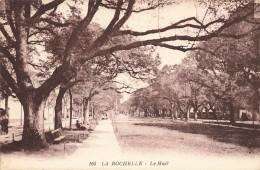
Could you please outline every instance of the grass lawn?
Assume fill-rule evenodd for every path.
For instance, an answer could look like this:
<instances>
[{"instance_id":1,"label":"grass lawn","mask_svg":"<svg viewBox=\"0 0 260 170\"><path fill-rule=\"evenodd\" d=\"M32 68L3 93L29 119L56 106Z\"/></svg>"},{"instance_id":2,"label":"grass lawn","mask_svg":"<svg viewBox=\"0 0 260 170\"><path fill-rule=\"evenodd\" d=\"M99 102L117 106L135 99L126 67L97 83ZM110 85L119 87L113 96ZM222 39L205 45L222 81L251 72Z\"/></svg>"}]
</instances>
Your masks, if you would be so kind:
<instances>
[{"instance_id":1,"label":"grass lawn","mask_svg":"<svg viewBox=\"0 0 260 170\"><path fill-rule=\"evenodd\" d=\"M126 152L130 150L144 152L171 152L192 153L226 155L244 155L255 156L260 154L260 131L246 130L229 127L215 126L206 124L196 123L172 122L161 122L161 120L150 122L120 121L114 120L113 125L114 129L121 148Z\"/></svg>"}]
</instances>

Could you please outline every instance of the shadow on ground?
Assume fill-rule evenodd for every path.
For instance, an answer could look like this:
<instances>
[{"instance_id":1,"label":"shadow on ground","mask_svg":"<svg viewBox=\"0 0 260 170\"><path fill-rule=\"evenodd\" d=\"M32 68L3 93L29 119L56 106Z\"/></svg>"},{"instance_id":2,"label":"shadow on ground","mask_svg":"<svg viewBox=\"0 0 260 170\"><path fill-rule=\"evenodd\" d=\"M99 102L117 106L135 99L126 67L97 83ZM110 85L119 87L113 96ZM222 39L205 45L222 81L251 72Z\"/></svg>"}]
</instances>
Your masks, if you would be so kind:
<instances>
[{"instance_id":1,"label":"shadow on ground","mask_svg":"<svg viewBox=\"0 0 260 170\"><path fill-rule=\"evenodd\" d=\"M176 122L174 123L136 123L133 125L146 126L151 126L170 129L170 130L174 130L185 133L198 134L205 135L209 138L222 142L237 144L248 148L260 148L260 132L255 130L240 129L236 128L219 126L215 125L202 124L192 123L180 123Z\"/></svg>"},{"instance_id":2,"label":"shadow on ground","mask_svg":"<svg viewBox=\"0 0 260 170\"><path fill-rule=\"evenodd\" d=\"M241 127L250 128L256 129L260 129L260 125L258 124L252 124L240 123L236 123L231 126ZM206 121L202 121L205 123L217 124L226 125L231 125L231 123L229 122L216 122Z\"/></svg>"},{"instance_id":3,"label":"shadow on ground","mask_svg":"<svg viewBox=\"0 0 260 170\"><path fill-rule=\"evenodd\" d=\"M2 143L1 141L0 146L0 154L1 152L4 153L11 153L17 151L21 151L22 149L22 145L20 141L14 141L16 142L9 143L5 144L7 143Z\"/></svg>"},{"instance_id":4,"label":"shadow on ground","mask_svg":"<svg viewBox=\"0 0 260 170\"><path fill-rule=\"evenodd\" d=\"M20 141L16 141L11 143L5 144L1 143L0 146L0 156L1 154L24 155L28 155L41 158L48 157L48 158L53 157L57 157L64 156L66 152L66 155L69 155L75 152L75 151L78 147L77 146L70 143L65 143L65 151L64 148L64 143L53 145L48 145L44 148L40 149L35 149L25 150Z\"/></svg>"},{"instance_id":5,"label":"shadow on ground","mask_svg":"<svg viewBox=\"0 0 260 170\"><path fill-rule=\"evenodd\" d=\"M19 141L6 142L2 141L0 143L0 153L6 154L10 154L14 153L19 154L24 154L33 155L37 157L47 157L45 156L52 157L56 157L66 155L64 154L69 155L75 152L75 151L78 147L77 148L77 143L81 143L89 136L90 132L85 130L76 130L78 129L73 130L69 130L65 128L63 130L63 134L66 138L61 142L57 144L48 143L47 142L45 147L44 148L40 148L32 149L34 148L25 149L23 145L22 144L21 140Z\"/></svg>"}]
</instances>

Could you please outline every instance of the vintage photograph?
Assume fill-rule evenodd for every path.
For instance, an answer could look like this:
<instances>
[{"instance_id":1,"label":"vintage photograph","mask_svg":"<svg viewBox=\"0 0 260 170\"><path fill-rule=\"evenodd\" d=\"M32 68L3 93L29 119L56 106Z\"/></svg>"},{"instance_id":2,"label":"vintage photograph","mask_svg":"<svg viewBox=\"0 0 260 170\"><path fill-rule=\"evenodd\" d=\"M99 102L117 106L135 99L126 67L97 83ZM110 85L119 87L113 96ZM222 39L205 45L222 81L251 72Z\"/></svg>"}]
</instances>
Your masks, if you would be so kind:
<instances>
[{"instance_id":1,"label":"vintage photograph","mask_svg":"<svg viewBox=\"0 0 260 170\"><path fill-rule=\"evenodd\" d=\"M43 170L53 169L84 170L100 169L105 170L139 170L162 169L166 170L195 169L260 170L260 0L254 0L0 0L0 169Z\"/></svg>"}]
</instances>

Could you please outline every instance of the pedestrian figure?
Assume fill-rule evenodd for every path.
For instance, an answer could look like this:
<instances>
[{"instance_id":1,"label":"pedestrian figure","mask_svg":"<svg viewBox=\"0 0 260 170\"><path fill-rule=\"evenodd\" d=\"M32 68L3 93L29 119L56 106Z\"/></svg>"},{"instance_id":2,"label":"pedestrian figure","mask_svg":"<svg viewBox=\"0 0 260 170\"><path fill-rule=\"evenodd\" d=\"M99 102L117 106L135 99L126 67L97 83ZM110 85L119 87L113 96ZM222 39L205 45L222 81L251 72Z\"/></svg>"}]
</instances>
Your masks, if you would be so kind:
<instances>
[{"instance_id":1,"label":"pedestrian figure","mask_svg":"<svg viewBox=\"0 0 260 170\"><path fill-rule=\"evenodd\" d=\"M80 124L78 120L76 122L76 127L80 130L86 130L87 129L84 125Z\"/></svg>"}]
</instances>

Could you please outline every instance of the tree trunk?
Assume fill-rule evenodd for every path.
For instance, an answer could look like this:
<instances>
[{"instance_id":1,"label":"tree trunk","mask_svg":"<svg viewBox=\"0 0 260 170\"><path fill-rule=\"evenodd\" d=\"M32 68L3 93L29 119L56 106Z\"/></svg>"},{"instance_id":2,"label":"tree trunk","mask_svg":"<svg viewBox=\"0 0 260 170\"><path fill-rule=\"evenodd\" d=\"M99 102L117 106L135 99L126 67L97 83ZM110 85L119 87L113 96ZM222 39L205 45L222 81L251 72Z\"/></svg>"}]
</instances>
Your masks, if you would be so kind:
<instances>
[{"instance_id":1,"label":"tree trunk","mask_svg":"<svg viewBox=\"0 0 260 170\"><path fill-rule=\"evenodd\" d=\"M44 117L43 113L44 107L44 101L38 103L34 100L27 98L27 102L23 102L24 114L24 125L23 129L22 142L25 148L28 149L39 149L44 147L47 145L46 142L44 132Z\"/></svg>"},{"instance_id":2,"label":"tree trunk","mask_svg":"<svg viewBox=\"0 0 260 170\"><path fill-rule=\"evenodd\" d=\"M195 111L194 115L195 113L194 117L195 115L195 120L197 120L198 116L198 111Z\"/></svg>"},{"instance_id":3,"label":"tree trunk","mask_svg":"<svg viewBox=\"0 0 260 170\"><path fill-rule=\"evenodd\" d=\"M232 102L229 102L228 104L230 116L228 117L230 118L230 122L232 125L235 124L235 109Z\"/></svg>"},{"instance_id":4,"label":"tree trunk","mask_svg":"<svg viewBox=\"0 0 260 170\"><path fill-rule=\"evenodd\" d=\"M188 121L190 116L190 109L188 107L187 112L186 121Z\"/></svg>"},{"instance_id":5,"label":"tree trunk","mask_svg":"<svg viewBox=\"0 0 260 170\"><path fill-rule=\"evenodd\" d=\"M70 105L70 131L72 128L72 115L73 117L72 112L72 96L71 89L69 89Z\"/></svg>"},{"instance_id":6,"label":"tree trunk","mask_svg":"<svg viewBox=\"0 0 260 170\"><path fill-rule=\"evenodd\" d=\"M163 108L161 109L162 117L163 118L165 118L165 108Z\"/></svg>"},{"instance_id":7,"label":"tree trunk","mask_svg":"<svg viewBox=\"0 0 260 170\"><path fill-rule=\"evenodd\" d=\"M181 107L180 102L177 102L177 109L179 112L180 118L182 121L184 116L185 116Z\"/></svg>"},{"instance_id":8,"label":"tree trunk","mask_svg":"<svg viewBox=\"0 0 260 170\"><path fill-rule=\"evenodd\" d=\"M156 106L155 111L156 118L157 117L161 116L160 115L159 110Z\"/></svg>"},{"instance_id":9,"label":"tree trunk","mask_svg":"<svg viewBox=\"0 0 260 170\"><path fill-rule=\"evenodd\" d=\"M60 87L58 96L57 97L55 107L55 120L54 129L62 128L62 100L65 94L67 89L62 87Z\"/></svg>"},{"instance_id":10,"label":"tree trunk","mask_svg":"<svg viewBox=\"0 0 260 170\"><path fill-rule=\"evenodd\" d=\"M174 120L174 107L173 103L169 103L171 104L170 107L170 114L172 115L170 115L172 120Z\"/></svg>"},{"instance_id":11,"label":"tree trunk","mask_svg":"<svg viewBox=\"0 0 260 170\"><path fill-rule=\"evenodd\" d=\"M92 104L92 114L94 120L96 118L95 113L94 106Z\"/></svg>"},{"instance_id":12,"label":"tree trunk","mask_svg":"<svg viewBox=\"0 0 260 170\"><path fill-rule=\"evenodd\" d=\"M254 92L254 97L253 106L253 110L255 110L257 114L260 114L260 98L259 85L255 83L252 83L253 88Z\"/></svg>"},{"instance_id":13,"label":"tree trunk","mask_svg":"<svg viewBox=\"0 0 260 170\"><path fill-rule=\"evenodd\" d=\"M148 113L147 109L144 109L144 117L147 117L148 115Z\"/></svg>"},{"instance_id":14,"label":"tree trunk","mask_svg":"<svg viewBox=\"0 0 260 170\"><path fill-rule=\"evenodd\" d=\"M83 101L84 101L83 104L83 124L89 124L89 98L84 98Z\"/></svg>"},{"instance_id":15,"label":"tree trunk","mask_svg":"<svg viewBox=\"0 0 260 170\"><path fill-rule=\"evenodd\" d=\"M7 94L5 97L5 108L6 114L9 120L9 111L8 102L9 96Z\"/></svg>"},{"instance_id":16,"label":"tree trunk","mask_svg":"<svg viewBox=\"0 0 260 170\"><path fill-rule=\"evenodd\" d=\"M172 108L170 110L170 117L173 121L174 117L174 116Z\"/></svg>"}]
</instances>

